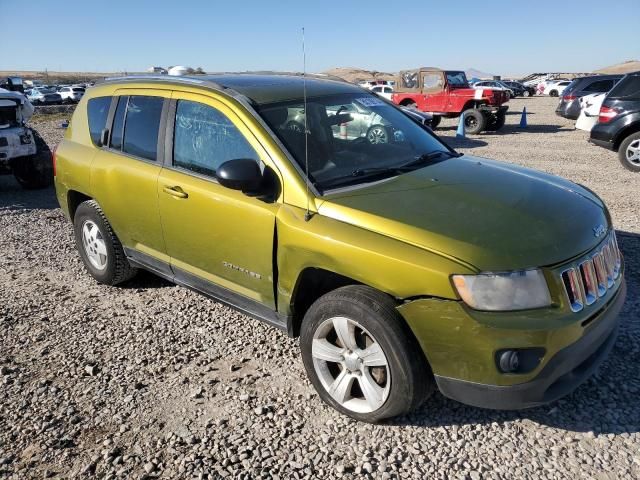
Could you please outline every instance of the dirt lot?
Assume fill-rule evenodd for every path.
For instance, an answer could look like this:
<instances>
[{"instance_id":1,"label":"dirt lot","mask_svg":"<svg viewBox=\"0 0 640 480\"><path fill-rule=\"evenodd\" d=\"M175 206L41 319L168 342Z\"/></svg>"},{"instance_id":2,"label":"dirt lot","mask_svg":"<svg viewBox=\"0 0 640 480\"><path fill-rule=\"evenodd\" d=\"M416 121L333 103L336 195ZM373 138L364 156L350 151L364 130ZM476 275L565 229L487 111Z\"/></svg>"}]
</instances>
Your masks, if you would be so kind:
<instances>
[{"instance_id":1,"label":"dirt lot","mask_svg":"<svg viewBox=\"0 0 640 480\"><path fill-rule=\"evenodd\" d=\"M511 101L511 109L518 112L527 105L529 129L515 129L520 115L509 115L504 131L451 142L466 153L510 161L567 177L596 191L609 205L627 264L628 293L619 339L600 372L568 397L544 407L518 412L495 412L468 407L435 394L418 412L379 426L360 424L343 417L322 403L306 379L296 343L282 333L180 287L173 286L147 273L119 289L97 285L84 271L74 247L71 226L58 209L53 190L23 192L9 176L0 179L0 477L17 479L77 477L122 478L471 478L588 478L607 479L640 478L640 177L624 170L613 154L587 144L586 135L554 115L554 99L534 98ZM59 116L34 118L34 124L49 143L55 144L62 135ZM448 121L437 131L449 140L455 137L454 121Z\"/></svg>"}]
</instances>

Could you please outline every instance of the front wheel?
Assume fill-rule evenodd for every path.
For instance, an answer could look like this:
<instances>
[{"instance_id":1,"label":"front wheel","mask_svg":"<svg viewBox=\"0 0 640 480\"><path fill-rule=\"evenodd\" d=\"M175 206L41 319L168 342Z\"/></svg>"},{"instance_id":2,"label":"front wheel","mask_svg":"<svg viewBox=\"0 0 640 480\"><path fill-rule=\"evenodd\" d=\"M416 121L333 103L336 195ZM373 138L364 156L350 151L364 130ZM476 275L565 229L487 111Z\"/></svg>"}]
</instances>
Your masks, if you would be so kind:
<instances>
[{"instance_id":1,"label":"front wheel","mask_svg":"<svg viewBox=\"0 0 640 480\"><path fill-rule=\"evenodd\" d=\"M623 166L629 170L635 172L640 172L640 131L627 137L620 145L618 152L619 159Z\"/></svg>"},{"instance_id":2,"label":"front wheel","mask_svg":"<svg viewBox=\"0 0 640 480\"><path fill-rule=\"evenodd\" d=\"M524 96L522 97L528 97L532 94L527 90L525 90L522 95Z\"/></svg>"},{"instance_id":3,"label":"front wheel","mask_svg":"<svg viewBox=\"0 0 640 480\"><path fill-rule=\"evenodd\" d=\"M391 297L366 286L347 286L335 290L318 299L307 312L302 323L300 343L303 362L309 378L323 400L338 411L360 421L374 422L406 413L420 405L434 389L434 380L423 353L412 334L398 313Z\"/></svg>"},{"instance_id":4,"label":"front wheel","mask_svg":"<svg viewBox=\"0 0 640 480\"><path fill-rule=\"evenodd\" d=\"M483 112L477 109L468 109L463 112L464 118L465 132L468 134L477 134L481 132L485 129L487 120Z\"/></svg>"},{"instance_id":5,"label":"front wheel","mask_svg":"<svg viewBox=\"0 0 640 480\"><path fill-rule=\"evenodd\" d=\"M440 123L441 121L441 117L439 116L434 115L432 118L432 119L429 126L432 128L430 129L436 129Z\"/></svg>"},{"instance_id":6,"label":"front wheel","mask_svg":"<svg viewBox=\"0 0 640 480\"><path fill-rule=\"evenodd\" d=\"M554 90L551 90L549 93L550 96L553 97L557 97L558 95L558 91Z\"/></svg>"},{"instance_id":7,"label":"front wheel","mask_svg":"<svg viewBox=\"0 0 640 480\"><path fill-rule=\"evenodd\" d=\"M388 128L383 125L372 125L368 130L366 134L366 138L370 144L384 144L389 143L389 139L390 137Z\"/></svg>"}]
</instances>

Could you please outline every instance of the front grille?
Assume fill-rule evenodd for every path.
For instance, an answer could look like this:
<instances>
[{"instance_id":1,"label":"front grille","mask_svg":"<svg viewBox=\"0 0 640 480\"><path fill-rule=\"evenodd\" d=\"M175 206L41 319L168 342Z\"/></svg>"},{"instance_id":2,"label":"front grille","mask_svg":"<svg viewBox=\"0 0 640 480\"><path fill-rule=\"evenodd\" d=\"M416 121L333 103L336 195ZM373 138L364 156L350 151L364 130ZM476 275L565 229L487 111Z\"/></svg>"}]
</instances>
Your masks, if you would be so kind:
<instances>
[{"instance_id":1,"label":"front grille","mask_svg":"<svg viewBox=\"0 0 640 480\"><path fill-rule=\"evenodd\" d=\"M621 272L621 256L615 235L612 231L595 251L578 261L576 265L564 270L561 275L570 307L573 312L581 311L586 306L593 304L606 295L609 289L613 287Z\"/></svg>"}]
</instances>

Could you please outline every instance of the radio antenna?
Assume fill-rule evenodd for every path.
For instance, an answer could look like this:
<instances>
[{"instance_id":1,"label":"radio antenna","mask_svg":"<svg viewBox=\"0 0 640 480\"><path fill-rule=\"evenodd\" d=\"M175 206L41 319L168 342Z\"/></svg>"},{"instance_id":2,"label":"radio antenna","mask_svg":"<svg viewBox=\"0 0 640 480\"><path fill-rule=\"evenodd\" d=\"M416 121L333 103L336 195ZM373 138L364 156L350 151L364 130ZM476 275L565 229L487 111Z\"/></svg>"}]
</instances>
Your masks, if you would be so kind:
<instances>
[{"instance_id":1,"label":"radio antenna","mask_svg":"<svg viewBox=\"0 0 640 480\"><path fill-rule=\"evenodd\" d=\"M311 219L310 206L310 191L309 184L310 180L309 175L308 152L308 135L307 120L308 114L306 88L306 61L305 38L305 28L302 26L302 42L303 64L303 97L304 119L304 128L305 150L305 177L306 187L306 210L304 218L307 223Z\"/></svg>"}]
</instances>

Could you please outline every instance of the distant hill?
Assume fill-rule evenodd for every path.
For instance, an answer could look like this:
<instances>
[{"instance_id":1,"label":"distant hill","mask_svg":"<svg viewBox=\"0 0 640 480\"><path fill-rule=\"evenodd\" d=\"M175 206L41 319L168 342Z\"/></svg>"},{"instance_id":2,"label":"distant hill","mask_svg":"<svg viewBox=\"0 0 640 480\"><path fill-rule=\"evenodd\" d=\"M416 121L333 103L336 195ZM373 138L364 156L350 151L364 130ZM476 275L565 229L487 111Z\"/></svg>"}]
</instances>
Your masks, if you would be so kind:
<instances>
[{"instance_id":1,"label":"distant hill","mask_svg":"<svg viewBox=\"0 0 640 480\"><path fill-rule=\"evenodd\" d=\"M620 74L628 73L631 72L640 71L640 61L636 60L630 60L625 62L609 66L595 71L595 73Z\"/></svg>"},{"instance_id":2,"label":"distant hill","mask_svg":"<svg viewBox=\"0 0 640 480\"><path fill-rule=\"evenodd\" d=\"M368 70L350 67L337 67L323 72L324 74L338 77L350 82L356 83L360 81L376 79L381 80L392 80L396 78L394 73L383 72L372 70Z\"/></svg>"}]
</instances>

